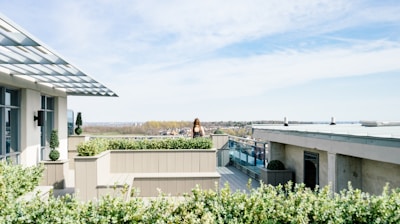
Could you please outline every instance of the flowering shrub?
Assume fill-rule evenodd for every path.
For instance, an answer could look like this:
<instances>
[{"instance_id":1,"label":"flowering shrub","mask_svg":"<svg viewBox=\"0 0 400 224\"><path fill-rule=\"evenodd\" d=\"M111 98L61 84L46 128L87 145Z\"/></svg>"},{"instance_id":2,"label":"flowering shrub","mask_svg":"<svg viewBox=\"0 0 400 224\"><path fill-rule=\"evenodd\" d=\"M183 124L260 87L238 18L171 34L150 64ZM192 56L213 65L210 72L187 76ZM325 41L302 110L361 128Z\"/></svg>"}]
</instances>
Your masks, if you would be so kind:
<instances>
[{"instance_id":1,"label":"flowering shrub","mask_svg":"<svg viewBox=\"0 0 400 224\"><path fill-rule=\"evenodd\" d=\"M79 156L91 156L96 155L106 150L111 150L120 149L129 150L152 149L212 149L212 140L209 138L181 138L153 139L149 140L147 139L141 140L137 140L118 138L112 139L96 138L78 145L77 149Z\"/></svg>"},{"instance_id":2,"label":"flowering shrub","mask_svg":"<svg viewBox=\"0 0 400 224\"><path fill-rule=\"evenodd\" d=\"M0 223L336 223L400 223L400 189L389 190L389 186L385 187L381 195L371 195L352 188L350 184L348 188L338 193L333 193L328 186L313 190L306 188L304 184L289 184L276 186L261 184L259 188L250 190L249 194L241 191L231 192L228 184L222 188L215 191L211 190L203 190L198 187L192 190L192 194L185 194L183 199L173 200L161 194L158 198L145 200L141 198L135 197L126 202L119 198L114 198L110 196L106 196L98 200L84 203L69 195L57 198L51 197L44 204L38 196L28 202L21 200L15 200L15 193L7 189L9 185L5 185L4 176L12 174L22 179L26 178L26 171L17 167L8 167L4 169L4 164L1 168L0 195ZM6 175L4 170L11 173Z\"/></svg>"}]
</instances>

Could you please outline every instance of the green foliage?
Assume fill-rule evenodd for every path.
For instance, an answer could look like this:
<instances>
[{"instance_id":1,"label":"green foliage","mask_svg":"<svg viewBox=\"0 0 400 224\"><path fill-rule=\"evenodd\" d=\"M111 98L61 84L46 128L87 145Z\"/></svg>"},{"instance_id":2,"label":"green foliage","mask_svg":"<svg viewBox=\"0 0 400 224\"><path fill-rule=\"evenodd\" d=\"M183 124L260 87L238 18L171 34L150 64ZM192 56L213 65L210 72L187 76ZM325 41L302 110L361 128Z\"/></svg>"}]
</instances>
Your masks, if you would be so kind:
<instances>
[{"instance_id":1,"label":"green foliage","mask_svg":"<svg viewBox=\"0 0 400 224\"><path fill-rule=\"evenodd\" d=\"M224 132L220 129L219 128L213 132L215 133L213 134L224 134Z\"/></svg>"},{"instance_id":2,"label":"green foliage","mask_svg":"<svg viewBox=\"0 0 400 224\"><path fill-rule=\"evenodd\" d=\"M62 197L51 197L43 203L37 196L28 202L21 200L16 200L19 195L32 189L39 179L39 174L43 171L43 167L25 168L18 166L12 166L2 163L0 167L0 223L195 223L318 223L400 223L400 189L389 190L389 186L385 187L381 195L369 195L351 187L338 193L333 193L329 186L312 190L303 184L294 185L290 182L284 186L261 185L258 189L251 189L249 194L241 191L231 192L228 184L221 189L211 190L203 190L198 187L194 188L191 194L186 194L180 199L169 198L162 194L158 198L144 200L139 197L134 197L127 201L109 196L104 197L95 201L81 202L74 197L69 195ZM36 176L35 184L30 183L32 176ZM25 185L20 183L26 181ZM10 183L9 179L14 179Z\"/></svg>"},{"instance_id":3,"label":"green foliage","mask_svg":"<svg viewBox=\"0 0 400 224\"><path fill-rule=\"evenodd\" d=\"M82 127L81 129L82 123L82 117L81 112L78 112L75 124L77 126L74 130L75 134L79 135L82 134Z\"/></svg>"},{"instance_id":4,"label":"green foliage","mask_svg":"<svg viewBox=\"0 0 400 224\"><path fill-rule=\"evenodd\" d=\"M107 139L97 138L89 141L80 143L77 147L78 155L81 156L93 156L98 154L102 152L107 150L109 146L108 141Z\"/></svg>"},{"instance_id":5,"label":"green foliage","mask_svg":"<svg viewBox=\"0 0 400 224\"><path fill-rule=\"evenodd\" d=\"M55 149L59 146L59 142L58 131L56 130L52 130L50 137L50 148L54 150Z\"/></svg>"},{"instance_id":6,"label":"green foliage","mask_svg":"<svg viewBox=\"0 0 400 224\"><path fill-rule=\"evenodd\" d=\"M59 159L60 155L59 151L55 149L52 149L49 154L49 158L53 161L55 161Z\"/></svg>"},{"instance_id":7,"label":"green foliage","mask_svg":"<svg viewBox=\"0 0 400 224\"><path fill-rule=\"evenodd\" d=\"M20 196L28 192L33 190L39 183L41 179L44 169L43 165L28 167L23 167L20 165L14 165L5 161L1 161L0 164L0 217L2 216L2 212L8 208L9 204L14 201ZM0 221L0 223L5 223L3 222Z\"/></svg>"},{"instance_id":8,"label":"green foliage","mask_svg":"<svg viewBox=\"0 0 400 224\"><path fill-rule=\"evenodd\" d=\"M79 127L82 126L82 117L81 112L78 112L76 120L75 125Z\"/></svg>"},{"instance_id":9,"label":"green foliage","mask_svg":"<svg viewBox=\"0 0 400 224\"><path fill-rule=\"evenodd\" d=\"M284 170L285 168L284 164L281 161L277 160L270 160L272 161L268 162L267 169L272 170Z\"/></svg>"},{"instance_id":10,"label":"green foliage","mask_svg":"<svg viewBox=\"0 0 400 224\"><path fill-rule=\"evenodd\" d=\"M74 131L75 133L75 134L79 135L82 134L83 131L81 127L76 127Z\"/></svg>"},{"instance_id":11,"label":"green foliage","mask_svg":"<svg viewBox=\"0 0 400 224\"><path fill-rule=\"evenodd\" d=\"M209 138L177 138L155 139L147 140L149 139L139 140L119 138L108 139L102 138L96 138L89 141L79 144L77 148L78 154L80 156L93 156L107 150L113 150L120 149L129 150L152 149L212 149L212 140Z\"/></svg>"}]
</instances>

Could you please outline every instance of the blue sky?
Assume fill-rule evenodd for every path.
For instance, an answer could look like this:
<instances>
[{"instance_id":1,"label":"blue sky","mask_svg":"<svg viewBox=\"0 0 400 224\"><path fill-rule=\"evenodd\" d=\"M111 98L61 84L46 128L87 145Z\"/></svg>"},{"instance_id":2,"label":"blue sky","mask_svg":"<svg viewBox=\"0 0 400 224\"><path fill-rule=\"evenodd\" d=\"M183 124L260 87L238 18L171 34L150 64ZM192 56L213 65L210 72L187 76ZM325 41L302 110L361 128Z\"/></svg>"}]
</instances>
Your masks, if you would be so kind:
<instances>
[{"instance_id":1,"label":"blue sky","mask_svg":"<svg viewBox=\"0 0 400 224\"><path fill-rule=\"evenodd\" d=\"M154 1L102 0L94 1L0 0L0 12L5 15L82 70L117 93L119 98L97 97L68 97L68 108L81 113L86 122L121 122L159 120L191 121L197 116L203 121L221 121L282 120L287 116L289 120L316 121L329 121L333 115L338 121L378 120L387 121L400 120L400 4L397 0L390 1L336 0L282 0L224 1L207 0L197 1Z\"/></svg>"}]
</instances>

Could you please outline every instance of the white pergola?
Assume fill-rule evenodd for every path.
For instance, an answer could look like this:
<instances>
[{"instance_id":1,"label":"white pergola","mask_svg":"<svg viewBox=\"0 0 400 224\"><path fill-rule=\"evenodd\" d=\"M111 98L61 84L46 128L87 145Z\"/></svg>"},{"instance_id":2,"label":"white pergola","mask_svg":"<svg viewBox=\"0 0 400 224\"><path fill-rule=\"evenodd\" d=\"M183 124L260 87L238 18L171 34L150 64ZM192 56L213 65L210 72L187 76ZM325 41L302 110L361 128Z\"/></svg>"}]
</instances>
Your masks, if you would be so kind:
<instances>
[{"instance_id":1,"label":"white pergola","mask_svg":"<svg viewBox=\"0 0 400 224\"><path fill-rule=\"evenodd\" d=\"M34 37L0 14L0 71L10 75L17 76L39 84L48 86L66 92L67 95L86 96L110 96L117 97L117 94L92 78L71 64L34 38Z\"/></svg>"}]
</instances>

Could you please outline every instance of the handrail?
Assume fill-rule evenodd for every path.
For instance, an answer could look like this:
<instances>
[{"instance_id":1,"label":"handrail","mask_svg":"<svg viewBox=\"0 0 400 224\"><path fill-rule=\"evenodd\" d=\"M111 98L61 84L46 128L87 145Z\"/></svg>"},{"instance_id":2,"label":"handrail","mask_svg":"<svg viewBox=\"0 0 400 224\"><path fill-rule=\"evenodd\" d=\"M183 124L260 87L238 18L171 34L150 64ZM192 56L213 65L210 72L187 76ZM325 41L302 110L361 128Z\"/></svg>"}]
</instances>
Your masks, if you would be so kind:
<instances>
[{"instance_id":1,"label":"handrail","mask_svg":"<svg viewBox=\"0 0 400 224\"><path fill-rule=\"evenodd\" d=\"M228 136L228 141L227 148L229 149L231 162L234 166L238 166L243 169L250 170L256 174L260 174L259 167L265 167L268 150L268 143L247 138L243 138L234 136Z\"/></svg>"}]
</instances>

